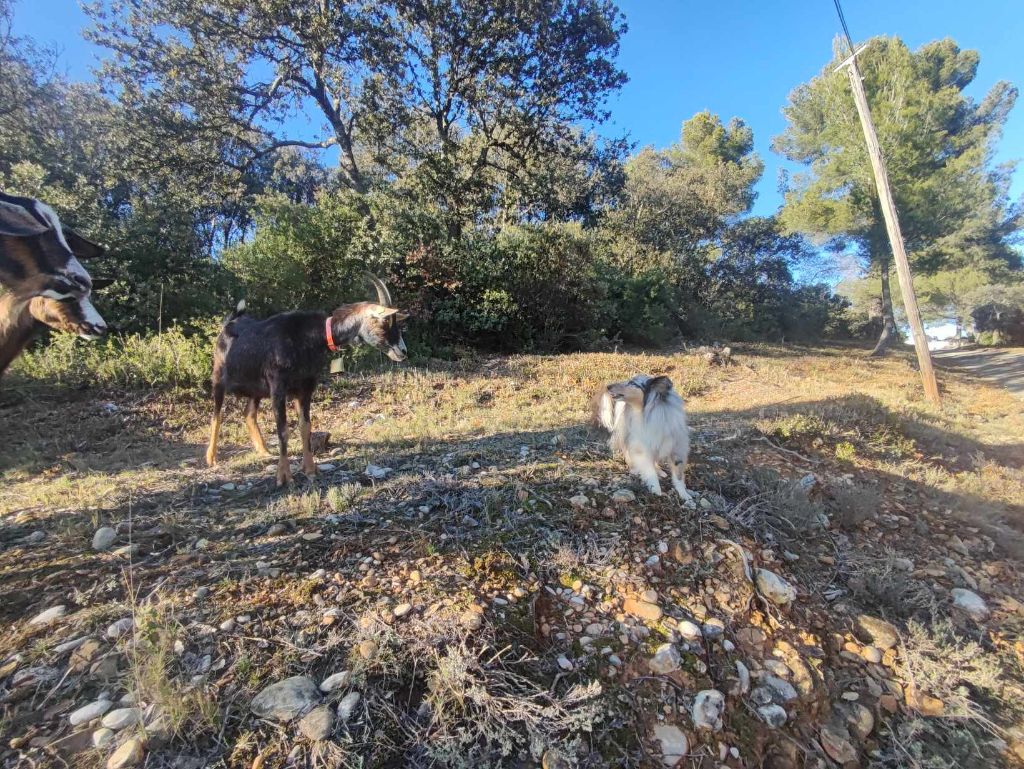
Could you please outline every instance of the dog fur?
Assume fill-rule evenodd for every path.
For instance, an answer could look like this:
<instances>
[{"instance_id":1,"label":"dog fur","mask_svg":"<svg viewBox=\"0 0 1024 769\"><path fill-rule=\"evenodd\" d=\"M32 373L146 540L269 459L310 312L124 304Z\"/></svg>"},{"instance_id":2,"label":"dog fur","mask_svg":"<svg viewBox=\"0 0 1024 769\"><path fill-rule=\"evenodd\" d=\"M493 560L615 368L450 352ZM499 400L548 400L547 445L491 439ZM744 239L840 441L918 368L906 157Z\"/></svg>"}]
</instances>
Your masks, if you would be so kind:
<instances>
[{"instance_id":1,"label":"dog fur","mask_svg":"<svg viewBox=\"0 0 1024 769\"><path fill-rule=\"evenodd\" d=\"M661 495L658 465L666 465L670 471L673 486L687 507L695 506L692 497L686 488L684 474L689 452L689 433L683 399L675 392L669 377L638 375L627 381L608 384L597 392L594 402L595 421L610 433L609 445L613 454L622 456L631 472L638 475L651 494Z\"/></svg>"}]
</instances>

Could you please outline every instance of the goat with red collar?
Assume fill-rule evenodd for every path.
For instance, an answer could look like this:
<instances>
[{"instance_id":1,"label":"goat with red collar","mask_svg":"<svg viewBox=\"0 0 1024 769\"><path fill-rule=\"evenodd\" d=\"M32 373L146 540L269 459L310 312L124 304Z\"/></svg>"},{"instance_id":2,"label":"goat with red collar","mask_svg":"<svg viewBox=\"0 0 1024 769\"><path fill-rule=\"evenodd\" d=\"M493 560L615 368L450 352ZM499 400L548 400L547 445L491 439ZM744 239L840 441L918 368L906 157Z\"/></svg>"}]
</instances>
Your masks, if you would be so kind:
<instances>
[{"instance_id":1,"label":"goat with red collar","mask_svg":"<svg viewBox=\"0 0 1024 769\"><path fill-rule=\"evenodd\" d=\"M283 312L260 321L246 315L244 301L226 318L216 341L212 379L213 411L210 440L206 455L208 466L216 463L221 414L225 393L248 398L245 421L253 445L262 456L270 456L257 423L257 412L261 399L272 399L279 442L279 459L276 480L279 487L291 481L287 449L287 400L293 401L297 413L303 453L302 471L310 478L316 473L311 447L310 404L320 375L329 353L347 345L369 344L384 352L394 361L401 361L408 357L401 327L409 315L394 308L387 288L377 277L369 276L378 293L378 302L364 302L342 305L330 313L311 311Z\"/></svg>"}]
</instances>

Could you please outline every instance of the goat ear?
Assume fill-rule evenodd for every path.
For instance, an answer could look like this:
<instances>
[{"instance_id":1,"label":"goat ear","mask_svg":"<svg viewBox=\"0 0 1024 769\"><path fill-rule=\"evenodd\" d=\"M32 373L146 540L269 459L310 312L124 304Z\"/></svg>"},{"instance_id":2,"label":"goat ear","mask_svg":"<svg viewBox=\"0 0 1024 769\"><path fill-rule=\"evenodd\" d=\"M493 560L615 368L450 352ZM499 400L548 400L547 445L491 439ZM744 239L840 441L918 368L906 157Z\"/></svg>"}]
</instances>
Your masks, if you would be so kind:
<instances>
[{"instance_id":1,"label":"goat ear","mask_svg":"<svg viewBox=\"0 0 1024 769\"><path fill-rule=\"evenodd\" d=\"M648 387L649 391L662 395L667 394L672 388L672 381L666 376L657 376L648 381Z\"/></svg>"},{"instance_id":2,"label":"goat ear","mask_svg":"<svg viewBox=\"0 0 1024 769\"><path fill-rule=\"evenodd\" d=\"M77 258L85 260L102 256L107 251L106 247L95 243L85 238L70 228L62 227L63 234L70 248Z\"/></svg>"},{"instance_id":3,"label":"goat ear","mask_svg":"<svg viewBox=\"0 0 1024 769\"><path fill-rule=\"evenodd\" d=\"M400 312L395 308L387 307L380 305L376 305L371 312L372 316L380 319L384 319Z\"/></svg>"},{"instance_id":4,"label":"goat ear","mask_svg":"<svg viewBox=\"0 0 1024 769\"><path fill-rule=\"evenodd\" d=\"M398 311L396 315L396 321L399 323L404 323L411 316L408 312Z\"/></svg>"}]
</instances>

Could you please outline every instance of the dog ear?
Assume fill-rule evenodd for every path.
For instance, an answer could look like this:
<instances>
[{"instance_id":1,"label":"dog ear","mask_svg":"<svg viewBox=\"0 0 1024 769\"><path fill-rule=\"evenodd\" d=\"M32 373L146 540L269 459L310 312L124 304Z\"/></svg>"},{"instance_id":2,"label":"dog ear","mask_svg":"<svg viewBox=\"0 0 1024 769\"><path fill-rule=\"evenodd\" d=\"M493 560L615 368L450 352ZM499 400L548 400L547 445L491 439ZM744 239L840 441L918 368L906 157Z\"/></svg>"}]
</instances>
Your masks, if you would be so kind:
<instances>
[{"instance_id":1,"label":"dog ear","mask_svg":"<svg viewBox=\"0 0 1024 769\"><path fill-rule=\"evenodd\" d=\"M666 376L658 376L649 380L647 384L648 391L662 396L671 391L673 386L671 380Z\"/></svg>"}]
</instances>

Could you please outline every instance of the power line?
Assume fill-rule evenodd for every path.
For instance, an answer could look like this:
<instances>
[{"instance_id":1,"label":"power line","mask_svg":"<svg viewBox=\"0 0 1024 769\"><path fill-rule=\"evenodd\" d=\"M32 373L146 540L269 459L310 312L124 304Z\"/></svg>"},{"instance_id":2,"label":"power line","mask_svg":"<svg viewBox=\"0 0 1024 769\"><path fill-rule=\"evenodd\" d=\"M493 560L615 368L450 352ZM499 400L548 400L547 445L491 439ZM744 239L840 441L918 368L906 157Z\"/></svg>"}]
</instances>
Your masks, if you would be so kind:
<instances>
[{"instance_id":1,"label":"power line","mask_svg":"<svg viewBox=\"0 0 1024 769\"><path fill-rule=\"evenodd\" d=\"M849 46L851 53L854 51L854 44L839 0L833 0L842 28Z\"/></svg>"}]
</instances>

